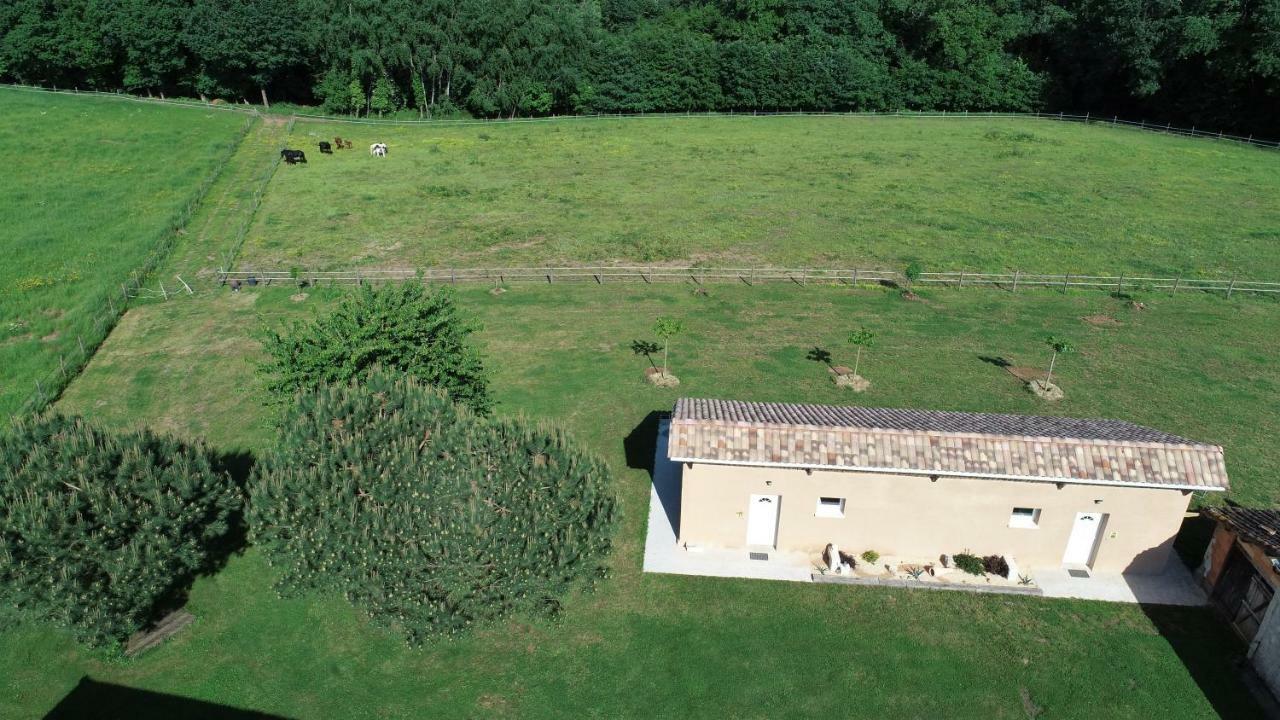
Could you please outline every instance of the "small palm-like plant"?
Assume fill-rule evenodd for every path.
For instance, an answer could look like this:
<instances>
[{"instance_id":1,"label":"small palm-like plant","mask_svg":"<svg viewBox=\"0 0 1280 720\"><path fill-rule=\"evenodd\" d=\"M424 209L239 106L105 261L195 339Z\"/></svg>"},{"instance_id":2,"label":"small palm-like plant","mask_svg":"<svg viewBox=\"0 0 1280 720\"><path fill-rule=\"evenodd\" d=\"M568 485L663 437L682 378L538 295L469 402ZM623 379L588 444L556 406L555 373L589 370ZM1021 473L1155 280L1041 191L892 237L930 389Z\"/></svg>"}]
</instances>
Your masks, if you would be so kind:
<instances>
[{"instance_id":1,"label":"small palm-like plant","mask_svg":"<svg viewBox=\"0 0 1280 720\"><path fill-rule=\"evenodd\" d=\"M849 342L856 347L855 365L852 372L856 376L858 372L861 354L864 348L868 348L873 345L875 336L873 332L861 326L860 328L852 332L849 338Z\"/></svg>"},{"instance_id":2,"label":"small palm-like plant","mask_svg":"<svg viewBox=\"0 0 1280 720\"><path fill-rule=\"evenodd\" d=\"M678 319L670 317L659 317L655 322L653 329L654 334L663 342L663 358L662 375L668 375L668 356L670 340L680 334L684 329L683 322Z\"/></svg>"},{"instance_id":3,"label":"small palm-like plant","mask_svg":"<svg viewBox=\"0 0 1280 720\"><path fill-rule=\"evenodd\" d=\"M1058 355L1068 353L1074 351L1074 346L1067 340L1050 335L1045 338L1045 343L1049 346L1052 351L1051 361L1048 370L1044 383L1046 387L1052 383L1052 376Z\"/></svg>"}]
</instances>

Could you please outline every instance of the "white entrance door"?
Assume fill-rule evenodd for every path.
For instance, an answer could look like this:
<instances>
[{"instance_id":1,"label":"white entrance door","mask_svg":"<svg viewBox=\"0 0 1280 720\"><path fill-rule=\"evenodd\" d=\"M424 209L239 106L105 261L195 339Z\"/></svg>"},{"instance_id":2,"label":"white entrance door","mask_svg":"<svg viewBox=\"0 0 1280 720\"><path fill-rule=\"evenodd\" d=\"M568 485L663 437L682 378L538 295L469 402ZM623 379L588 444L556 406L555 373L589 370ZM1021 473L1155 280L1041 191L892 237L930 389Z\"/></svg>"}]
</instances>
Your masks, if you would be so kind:
<instances>
[{"instance_id":1,"label":"white entrance door","mask_svg":"<svg viewBox=\"0 0 1280 720\"><path fill-rule=\"evenodd\" d=\"M1102 513L1077 513L1076 517L1063 557L1063 565L1088 565L1093 555L1104 516Z\"/></svg>"},{"instance_id":2,"label":"white entrance door","mask_svg":"<svg viewBox=\"0 0 1280 720\"><path fill-rule=\"evenodd\" d=\"M747 535L747 544L751 546L765 546L774 547L776 540L780 495L761 495L751 494L748 512Z\"/></svg>"}]
</instances>

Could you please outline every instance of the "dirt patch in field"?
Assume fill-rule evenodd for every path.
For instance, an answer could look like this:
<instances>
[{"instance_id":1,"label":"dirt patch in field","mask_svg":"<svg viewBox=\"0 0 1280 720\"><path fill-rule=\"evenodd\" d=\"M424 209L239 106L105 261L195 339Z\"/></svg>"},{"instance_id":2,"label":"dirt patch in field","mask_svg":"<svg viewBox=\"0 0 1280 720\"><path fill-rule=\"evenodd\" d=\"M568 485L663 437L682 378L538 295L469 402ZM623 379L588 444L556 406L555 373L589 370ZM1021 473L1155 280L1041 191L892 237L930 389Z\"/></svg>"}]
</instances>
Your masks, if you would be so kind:
<instances>
[{"instance_id":1,"label":"dirt patch in field","mask_svg":"<svg viewBox=\"0 0 1280 720\"><path fill-rule=\"evenodd\" d=\"M1096 327L1112 327L1119 326L1122 324L1113 317L1103 314L1095 314L1081 317L1083 322Z\"/></svg>"},{"instance_id":2,"label":"dirt patch in field","mask_svg":"<svg viewBox=\"0 0 1280 720\"><path fill-rule=\"evenodd\" d=\"M48 343L56 341L60 336L60 332L54 331L43 337L41 339L42 342Z\"/></svg>"},{"instance_id":3,"label":"dirt patch in field","mask_svg":"<svg viewBox=\"0 0 1280 720\"><path fill-rule=\"evenodd\" d=\"M1043 380L1047 375L1045 369L1022 366L1009 366L1004 369L1008 372L1020 380L1028 383L1034 380Z\"/></svg>"},{"instance_id":4,"label":"dirt patch in field","mask_svg":"<svg viewBox=\"0 0 1280 720\"><path fill-rule=\"evenodd\" d=\"M290 298L293 302L298 303L305 301L308 297L308 293L302 292L291 295Z\"/></svg>"}]
</instances>

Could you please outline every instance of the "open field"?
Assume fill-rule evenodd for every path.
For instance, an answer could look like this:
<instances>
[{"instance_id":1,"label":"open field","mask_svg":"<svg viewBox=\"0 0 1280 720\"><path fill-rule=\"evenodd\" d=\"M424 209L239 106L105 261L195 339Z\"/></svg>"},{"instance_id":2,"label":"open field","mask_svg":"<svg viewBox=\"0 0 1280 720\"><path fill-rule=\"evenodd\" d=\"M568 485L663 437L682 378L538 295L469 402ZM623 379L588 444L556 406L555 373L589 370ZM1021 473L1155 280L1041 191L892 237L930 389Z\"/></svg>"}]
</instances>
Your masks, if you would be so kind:
<instances>
[{"instance_id":1,"label":"open field","mask_svg":"<svg viewBox=\"0 0 1280 720\"><path fill-rule=\"evenodd\" d=\"M1046 120L842 117L571 119L540 123L394 127L299 121L290 144L307 150L312 163L278 172L237 267L255 269L531 265L623 262L900 268L911 259L929 268L1146 275L1186 274L1280 280L1280 154L1222 143ZM314 151L316 140L353 137L356 149L323 157ZM387 159L371 158L366 149L375 140L391 145Z\"/></svg>"},{"instance_id":2,"label":"open field","mask_svg":"<svg viewBox=\"0 0 1280 720\"><path fill-rule=\"evenodd\" d=\"M812 287L718 287L698 298L686 287L518 287L498 297L474 287L460 292L463 304L486 323L481 339L493 367L500 411L552 418L604 456L613 468L624 515L611 578L596 594L572 599L560 623L517 622L423 650L408 650L390 633L368 626L341 598L313 596L280 601L271 590L271 573L253 550L195 586L190 605L198 624L158 651L126 664L100 661L51 629L13 628L0 635L1 714L30 715L52 706L82 676L298 717L361 715L376 706L385 717L453 716L785 716L1026 718L1021 689L1052 718L1253 717L1256 711L1230 669L1239 647L1205 612L1093 603L642 575L639 571L646 511L652 412L669 409L677 392L652 389L640 380L645 361L628 350L660 313L684 317L688 329L672 347L672 368L683 380L680 394L788 401L853 402L826 379L824 367L803 358L809 346L822 345L840 361L852 350L841 344L849 328L864 324L880 335L862 367L875 386L858 403L968 410L1033 412L1046 410L1007 373L981 358L1002 356L1022 366L1045 362L1041 339L1047 331L1075 339L1081 350L1058 364L1068 398L1050 412L1120 417L1225 445L1238 500L1271 505L1280 493L1280 453L1272 440L1280 428L1269 404L1280 386L1280 370L1267 353L1280 306L1268 300L1229 301L1197 294L1152 297L1145 312L1098 293L932 292L923 303L902 301L895 293ZM287 289L208 295L133 308L59 407L117 423L205 435L222 448L260 449L271 442L270 413L262 406L253 367L256 327L322 311L337 291L312 289L298 302Z\"/></svg>"},{"instance_id":3,"label":"open field","mask_svg":"<svg viewBox=\"0 0 1280 720\"><path fill-rule=\"evenodd\" d=\"M0 155L5 161L0 177L0 371L0 417L8 418L34 390L34 383L59 367L59 357L77 351L80 337L89 346L109 329L94 325L94 318L106 312L106 294L120 301L119 285L173 227L173 222L238 137L248 118L236 113L121 102L108 98L83 98L0 89Z\"/></svg>"}]
</instances>

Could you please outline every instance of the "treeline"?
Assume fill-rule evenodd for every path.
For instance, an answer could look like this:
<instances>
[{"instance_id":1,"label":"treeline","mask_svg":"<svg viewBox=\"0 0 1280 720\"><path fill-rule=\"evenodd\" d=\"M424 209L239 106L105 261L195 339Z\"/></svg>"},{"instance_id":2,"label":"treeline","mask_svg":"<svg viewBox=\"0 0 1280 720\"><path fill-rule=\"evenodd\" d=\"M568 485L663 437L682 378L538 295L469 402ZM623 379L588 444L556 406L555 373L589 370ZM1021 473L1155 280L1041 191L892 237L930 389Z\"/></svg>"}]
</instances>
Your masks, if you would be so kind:
<instances>
[{"instance_id":1,"label":"treeline","mask_svg":"<svg viewBox=\"0 0 1280 720\"><path fill-rule=\"evenodd\" d=\"M329 112L383 115L405 110L431 116L465 111L479 117L578 112L721 110L1071 110L1274 135L1280 110L1280 0L344 0L10 0L0 7L0 77L24 83L241 99L321 103Z\"/></svg>"}]
</instances>

